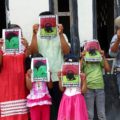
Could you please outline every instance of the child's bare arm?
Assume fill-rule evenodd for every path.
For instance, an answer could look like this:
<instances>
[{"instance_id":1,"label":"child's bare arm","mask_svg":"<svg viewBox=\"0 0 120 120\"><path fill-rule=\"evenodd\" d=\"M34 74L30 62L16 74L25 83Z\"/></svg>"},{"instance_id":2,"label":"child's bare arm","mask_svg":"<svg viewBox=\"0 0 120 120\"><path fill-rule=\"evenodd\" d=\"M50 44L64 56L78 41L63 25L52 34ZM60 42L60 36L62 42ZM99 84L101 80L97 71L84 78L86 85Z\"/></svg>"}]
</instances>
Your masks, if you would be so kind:
<instances>
[{"instance_id":1,"label":"child's bare arm","mask_svg":"<svg viewBox=\"0 0 120 120\"><path fill-rule=\"evenodd\" d=\"M81 54L80 65L81 68L80 68L82 71L83 60L84 62L84 57L86 53L86 51L84 51L79 54Z\"/></svg>"},{"instance_id":2,"label":"child's bare arm","mask_svg":"<svg viewBox=\"0 0 120 120\"><path fill-rule=\"evenodd\" d=\"M33 89L32 88L31 75L32 71L33 70L29 69L26 74L26 86L28 89L29 90Z\"/></svg>"},{"instance_id":3,"label":"child's bare arm","mask_svg":"<svg viewBox=\"0 0 120 120\"><path fill-rule=\"evenodd\" d=\"M0 38L0 70L2 66L2 61L3 63L2 59L3 61L3 53L2 48L3 44L3 40L4 39Z\"/></svg>"},{"instance_id":4,"label":"child's bare arm","mask_svg":"<svg viewBox=\"0 0 120 120\"><path fill-rule=\"evenodd\" d=\"M28 46L25 50L24 52L26 57L28 57L31 53L30 46Z\"/></svg>"},{"instance_id":5,"label":"child's bare arm","mask_svg":"<svg viewBox=\"0 0 120 120\"><path fill-rule=\"evenodd\" d=\"M3 62L3 54L1 49L0 51L0 70L1 70Z\"/></svg>"},{"instance_id":6,"label":"child's bare arm","mask_svg":"<svg viewBox=\"0 0 120 120\"><path fill-rule=\"evenodd\" d=\"M119 48L120 40L120 27L117 31L117 38L113 45L112 44L111 51L113 52L117 52Z\"/></svg>"},{"instance_id":7,"label":"child's bare arm","mask_svg":"<svg viewBox=\"0 0 120 120\"><path fill-rule=\"evenodd\" d=\"M59 87L62 92L66 89L62 86L62 81L60 79L59 81Z\"/></svg>"},{"instance_id":8,"label":"child's bare arm","mask_svg":"<svg viewBox=\"0 0 120 120\"><path fill-rule=\"evenodd\" d=\"M39 28L39 24L34 24L33 27L33 33L32 40L30 46L31 54L38 53L38 49L37 40L37 33Z\"/></svg>"},{"instance_id":9,"label":"child's bare arm","mask_svg":"<svg viewBox=\"0 0 120 120\"><path fill-rule=\"evenodd\" d=\"M70 47L66 41L64 36L63 33L63 29L64 29L62 24L59 24L58 26L58 30L60 38L61 46L62 51L64 54L68 54L70 51Z\"/></svg>"},{"instance_id":10,"label":"child's bare arm","mask_svg":"<svg viewBox=\"0 0 120 120\"><path fill-rule=\"evenodd\" d=\"M81 91L83 94L86 93L87 89L86 77L84 73L82 73L80 74L81 80Z\"/></svg>"},{"instance_id":11,"label":"child's bare arm","mask_svg":"<svg viewBox=\"0 0 120 120\"><path fill-rule=\"evenodd\" d=\"M104 68L106 72L110 72L111 70L111 68L109 64L107 59L106 58L104 54L104 51L102 49L100 52L102 56L104 63Z\"/></svg>"},{"instance_id":12,"label":"child's bare arm","mask_svg":"<svg viewBox=\"0 0 120 120\"><path fill-rule=\"evenodd\" d=\"M66 89L62 86L61 73L62 72L58 72L59 83L59 87L62 92Z\"/></svg>"},{"instance_id":13,"label":"child's bare arm","mask_svg":"<svg viewBox=\"0 0 120 120\"><path fill-rule=\"evenodd\" d=\"M24 52L26 57L27 57L31 54L30 49L30 48L26 39L25 38L21 38L21 42L24 46L25 48Z\"/></svg>"},{"instance_id":14,"label":"child's bare arm","mask_svg":"<svg viewBox=\"0 0 120 120\"><path fill-rule=\"evenodd\" d=\"M48 88L51 89L53 88L53 84L51 76L52 73L49 71L50 75L50 81L48 82L47 83Z\"/></svg>"},{"instance_id":15,"label":"child's bare arm","mask_svg":"<svg viewBox=\"0 0 120 120\"><path fill-rule=\"evenodd\" d=\"M105 58L103 58L104 62L104 68L106 72L110 72L111 71L111 67L110 66L107 59Z\"/></svg>"},{"instance_id":16,"label":"child's bare arm","mask_svg":"<svg viewBox=\"0 0 120 120\"><path fill-rule=\"evenodd\" d=\"M0 52L0 69L2 66L2 62L3 56Z\"/></svg>"},{"instance_id":17,"label":"child's bare arm","mask_svg":"<svg viewBox=\"0 0 120 120\"><path fill-rule=\"evenodd\" d=\"M47 84L49 89L52 89L53 88L53 84L51 79Z\"/></svg>"}]
</instances>

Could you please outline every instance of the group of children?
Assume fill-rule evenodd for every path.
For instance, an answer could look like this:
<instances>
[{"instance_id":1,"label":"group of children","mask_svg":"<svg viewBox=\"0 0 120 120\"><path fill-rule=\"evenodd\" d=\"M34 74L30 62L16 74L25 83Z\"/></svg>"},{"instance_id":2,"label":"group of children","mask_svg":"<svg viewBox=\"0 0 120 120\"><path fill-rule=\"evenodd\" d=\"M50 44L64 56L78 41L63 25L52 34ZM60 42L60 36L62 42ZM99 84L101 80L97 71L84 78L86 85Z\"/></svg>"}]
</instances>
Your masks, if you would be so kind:
<instances>
[{"instance_id":1,"label":"group of children","mask_svg":"<svg viewBox=\"0 0 120 120\"><path fill-rule=\"evenodd\" d=\"M62 92L64 92L60 103L59 108L57 120L93 120L94 118L94 104L96 100L96 106L98 117L99 120L106 120L105 111L105 99L104 86L103 73L102 73L104 68L106 72L110 72L110 67L105 57L104 52L103 50L99 49L99 53L100 53L102 59L100 61L94 62L85 61L85 56L87 52L91 52L91 50L85 51L82 52L80 61L81 71L80 75L81 81L81 86L79 87L63 87L61 77L61 72L58 72L59 82L59 87ZM39 120L40 118L44 120L49 120L50 118L50 111L51 99L47 86L51 89L52 85L51 80L48 84L44 82L41 82L31 83L31 70L28 70L26 76L26 82L27 86L30 91L30 93L27 98L27 106L30 107L30 111L31 117L32 120ZM96 52L96 49L94 45L91 47L93 47L92 52Z\"/></svg>"},{"instance_id":2,"label":"group of children","mask_svg":"<svg viewBox=\"0 0 120 120\"><path fill-rule=\"evenodd\" d=\"M53 82L52 84L53 79L59 78L59 88L63 93L61 101L59 107L57 118L57 120L93 120L94 116L94 102L96 101L97 112L99 120L106 120L105 111L105 95L104 91L103 68L108 72L110 71L110 67L105 57L104 52L100 48L96 48L96 44L92 44L81 53L81 59L76 61L80 63L80 71L81 85L78 87L63 87L61 77L61 71L56 72L61 66L63 62L62 53L63 52L67 54L69 50L69 46L63 33L63 27L61 24L59 27L59 37L55 38L52 40L36 40L38 36L36 35L38 31L38 26L35 28L33 38L32 45L28 46L26 39L22 39L22 43L25 47L24 51L18 54L16 53L12 54L2 52L2 45L4 44L2 40L0 42L0 80L1 84L0 103L1 120L6 116L6 120L27 120L27 116L28 112L27 107L29 108L30 114L30 120L50 120L50 114L51 110L50 107L54 99L50 96L49 89L53 88ZM49 78L53 78L48 82L40 81L34 82L30 79L32 79L31 75L33 71L29 68L26 72L26 75L24 76L25 71L24 70L24 65L25 57L29 55L31 52L34 57L48 57L48 62L50 62L51 67L50 65L52 76ZM93 61L87 61L86 55L89 56L93 56ZM24 84L24 79L26 79L26 86L29 90L29 94L27 94ZM96 55L100 56L102 60L94 61ZM53 50L54 56L49 52ZM51 58L56 60L53 61L52 62ZM58 69L57 67L55 64L58 64ZM34 56L34 53L38 54ZM6 92L7 88L9 90ZM27 99L27 104L26 101L26 97ZM53 96L56 97L58 96Z\"/></svg>"},{"instance_id":3,"label":"group of children","mask_svg":"<svg viewBox=\"0 0 120 120\"><path fill-rule=\"evenodd\" d=\"M57 120L93 120L94 116L94 103L96 99L96 103L98 118L101 120L106 120L105 113L105 99L104 88L103 73L102 75L103 67L106 71L110 71L110 68L108 63L105 57L104 53L105 52L101 50L99 51L102 57L102 61L98 62L88 62L84 60L84 58L86 54L87 51L83 51L81 54L81 61L80 59L81 67L81 75L80 73L81 81L81 86L79 87L66 87L66 88L62 86L61 76L62 75L58 73L59 80L59 84L60 90L64 92L60 103L59 108ZM29 69L26 74L26 85L28 89L30 92L28 96L27 97L27 107L29 107L30 112L31 120L49 120L50 118L50 106L52 103L51 97L49 93L48 87L51 88L52 86L52 84L51 79L49 83L43 82L31 82L31 75L32 71L33 70ZM42 57L39 53L36 57ZM3 61L4 63L5 61L5 56ZM3 54L1 51L1 55ZM20 56L19 59L21 59ZM84 98L85 96L85 100ZM87 104L87 108L86 106Z\"/></svg>"},{"instance_id":4,"label":"group of children","mask_svg":"<svg viewBox=\"0 0 120 120\"><path fill-rule=\"evenodd\" d=\"M81 58L79 62L80 62L81 70L80 76L81 78L81 86L79 87L66 87L66 88L62 86L61 76L62 75L58 73L60 90L64 92L60 103L59 108L57 120L93 120L94 116L94 102L96 101L97 112L99 120L106 120L105 113L105 99L104 86L103 73L102 75L103 67L106 71L110 71L110 68L104 54L104 51L101 50L99 51L103 59L99 62L91 62L85 61L84 57L85 57L87 51L83 51L81 54ZM52 103L51 96L50 96L48 88L52 88L52 81L48 82L49 83L43 82L32 82L31 79L31 73L33 72L30 68L26 73L26 85L28 89L30 92L28 96L27 97L27 107L29 107L31 120L49 120L50 118L50 106ZM1 61L5 62L6 60L5 55ZM6 55L7 58L11 58L13 60L12 56ZM38 55L34 57L42 57L42 55L38 54ZM19 56L18 55L20 61L21 60L23 59ZM93 52L94 51L95 49L91 51ZM1 55L3 54L1 51ZM3 72L1 72L2 76ZM6 71L9 69L5 70Z\"/></svg>"}]
</instances>

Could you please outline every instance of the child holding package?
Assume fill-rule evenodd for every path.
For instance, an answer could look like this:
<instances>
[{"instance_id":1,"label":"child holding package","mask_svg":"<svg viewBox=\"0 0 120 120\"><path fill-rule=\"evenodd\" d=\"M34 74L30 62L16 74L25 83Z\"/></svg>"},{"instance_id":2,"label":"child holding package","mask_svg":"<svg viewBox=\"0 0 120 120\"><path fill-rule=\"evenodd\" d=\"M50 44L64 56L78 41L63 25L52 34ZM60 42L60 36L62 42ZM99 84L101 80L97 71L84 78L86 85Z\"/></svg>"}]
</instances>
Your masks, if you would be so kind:
<instances>
[{"instance_id":1,"label":"child holding package","mask_svg":"<svg viewBox=\"0 0 120 120\"><path fill-rule=\"evenodd\" d=\"M60 75L62 73L58 73L59 78L60 80L59 84L61 92L62 91L64 91L64 93L61 100L59 108L58 117L58 119L56 120L88 120L88 118L86 106L83 94L86 92L86 78L84 73L82 73L80 74L81 80L81 87L66 87L66 88L62 86L62 83Z\"/></svg>"},{"instance_id":2,"label":"child holding package","mask_svg":"<svg viewBox=\"0 0 120 120\"><path fill-rule=\"evenodd\" d=\"M28 93L28 92L25 85L25 67L24 63L27 56L29 55L30 51L27 40L21 36L19 40L21 40L18 42L21 42L19 48L23 47L25 49L21 49L18 53L18 51L14 49L14 51L15 52L7 51L4 49L7 41L9 41L7 45L9 44L9 48L11 46L14 48L14 46L18 45L16 41L19 37L17 35L18 30L20 30L22 31L20 27L17 25L14 24L9 26L11 27L5 31L5 38L0 39L0 92L0 120L27 120L28 118L28 109L26 105L26 97ZM12 32L7 32L10 30ZM10 49L9 49L7 50L12 50Z\"/></svg>"},{"instance_id":3,"label":"child holding package","mask_svg":"<svg viewBox=\"0 0 120 120\"><path fill-rule=\"evenodd\" d=\"M29 69L26 74L26 85L27 87L30 91L30 93L27 97L27 106L29 107L30 111L31 120L50 120L50 109L51 101L51 97L49 93L48 88L49 87L50 89L52 86L52 85L51 81L47 83L48 82L36 81L38 82L34 81L36 82L31 82L31 75L32 71L33 70ZM48 86L47 88L47 86L48 84Z\"/></svg>"},{"instance_id":4,"label":"child holding package","mask_svg":"<svg viewBox=\"0 0 120 120\"><path fill-rule=\"evenodd\" d=\"M110 67L106 58L105 59L104 51L99 47L97 47L96 43L93 40L90 44L90 41L88 45L86 42L86 46L83 47L85 48L87 45L87 49L84 49L85 51L82 52L82 57L81 61L82 73L83 71L86 75L87 85L87 91L85 95L85 98L88 111L88 118L89 120L93 120L94 118L94 103L96 100L96 106L98 117L99 120L106 120L105 111L105 99L104 86L103 73L103 69L107 72L111 71L110 70ZM85 57L87 58L86 55L88 55L89 53L89 59L87 59L85 61ZM101 59L102 60L98 59L100 57L99 54L101 55ZM93 44L94 42L95 44ZM90 60L91 59L93 60Z\"/></svg>"}]
</instances>

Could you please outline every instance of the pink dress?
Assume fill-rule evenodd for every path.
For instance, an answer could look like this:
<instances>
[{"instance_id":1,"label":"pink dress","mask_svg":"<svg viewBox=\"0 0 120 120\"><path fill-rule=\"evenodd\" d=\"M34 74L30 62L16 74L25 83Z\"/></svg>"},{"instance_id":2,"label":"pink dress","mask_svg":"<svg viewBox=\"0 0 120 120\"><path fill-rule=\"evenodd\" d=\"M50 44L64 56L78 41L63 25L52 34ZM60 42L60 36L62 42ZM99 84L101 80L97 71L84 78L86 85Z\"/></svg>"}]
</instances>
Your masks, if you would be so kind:
<instances>
[{"instance_id":1,"label":"pink dress","mask_svg":"<svg viewBox=\"0 0 120 120\"><path fill-rule=\"evenodd\" d=\"M57 120L88 120L87 110L86 108L86 104L84 98L84 97L81 93L80 88L66 88L65 92L64 93L59 107L58 118Z\"/></svg>"},{"instance_id":2,"label":"pink dress","mask_svg":"<svg viewBox=\"0 0 120 120\"><path fill-rule=\"evenodd\" d=\"M41 105L51 105L51 98L49 94L48 88L47 87L46 82L33 82L33 86L30 92L30 93L27 97L27 106L30 107Z\"/></svg>"}]
</instances>

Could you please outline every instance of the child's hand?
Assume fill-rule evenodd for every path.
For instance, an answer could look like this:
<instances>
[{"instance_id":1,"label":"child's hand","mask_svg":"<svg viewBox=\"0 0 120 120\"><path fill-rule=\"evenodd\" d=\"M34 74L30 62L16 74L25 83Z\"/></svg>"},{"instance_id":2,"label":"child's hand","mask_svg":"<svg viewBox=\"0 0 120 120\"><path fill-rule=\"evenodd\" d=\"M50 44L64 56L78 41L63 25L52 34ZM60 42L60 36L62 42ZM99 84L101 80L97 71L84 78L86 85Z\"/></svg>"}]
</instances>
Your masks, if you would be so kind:
<instances>
[{"instance_id":1,"label":"child's hand","mask_svg":"<svg viewBox=\"0 0 120 120\"><path fill-rule=\"evenodd\" d=\"M0 39L0 51L2 49L3 43L3 39L1 37Z\"/></svg>"},{"instance_id":2,"label":"child's hand","mask_svg":"<svg viewBox=\"0 0 120 120\"><path fill-rule=\"evenodd\" d=\"M50 81L48 82L47 83L49 89L52 89L53 88L53 84L52 79L51 77L52 73L49 69L50 77Z\"/></svg>"},{"instance_id":3,"label":"child's hand","mask_svg":"<svg viewBox=\"0 0 120 120\"><path fill-rule=\"evenodd\" d=\"M105 57L105 54L103 50L100 50L100 53L102 57Z\"/></svg>"},{"instance_id":4,"label":"child's hand","mask_svg":"<svg viewBox=\"0 0 120 120\"><path fill-rule=\"evenodd\" d=\"M58 73L59 83L59 87L62 92L66 89L62 86L61 74L62 76L62 71L59 71Z\"/></svg>"},{"instance_id":5,"label":"child's hand","mask_svg":"<svg viewBox=\"0 0 120 120\"><path fill-rule=\"evenodd\" d=\"M86 53L86 51L84 51L81 53L81 57L84 57Z\"/></svg>"},{"instance_id":6,"label":"child's hand","mask_svg":"<svg viewBox=\"0 0 120 120\"><path fill-rule=\"evenodd\" d=\"M38 31L39 27L39 24L34 24L33 27L33 34L36 35Z\"/></svg>"},{"instance_id":7,"label":"child's hand","mask_svg":"<svg viewBox=\"0 0 120 120\"><path fill-rule=\"evenodd\" d=\"M26 79L31 79L31 75L32 71L33 70L29 69L26 74Z\"/></svg>"},{"instance_id":8,"label":"child's hand","mask_svg":"<svg viewBox=\"0 0 120 120\"><path fill-rule=\"evenodd\" d=\"M120 43L120 27L117 31L117 37Z\"/></svg>"},{"instance_id":9,"label":"child's hand","mask_svg":"<svg viewBox=\"0 0 120 120\"><path fill-rule=\"evenodd\" d=\"M81 81L82 85L81 83L82 87L81 85L81 91L83 94L86 93L87 89L86 77L85 73L80 73Z\"/></svg>"},{"instance_id":10,"label":"child's hand","mask_svg":"<svg viewBox=\"0 0 120 120\"><path fill-rule=\"evenodd\" d=\"M29 69L26 74L26 86L30 91L32 88L31 75L32 71L33 70Z\"/></svg>"},{"instance_id":11,"label":"child's hand","mask_svg":"<svg viewBox=\"0 0 120 120\"><path fill-rule=\"evenodd\" d=\"M57 75L58 75L59 80L61 80L61 73L63 72L59 71Z\"/></svg>"},{"instance_id":12,"label":"child's hand","mask_svg":"<svg viewBox=\"0 0 120 120\"><path fill-rule=\"evenodd\" d=\"M21 38L21 43L25 46L23 47L28 48L28 43L26 39L25 38Z\"/></svg>"},{"instance_id":13,"label":"child's hand","mask_svg":"<svg viewBox=\"0 0 120 120\"><path fill-rule=\"evenodd\" d=\"M80 73L81 80L86 80L86 76L85 73Z\"/></svg>"},{"instance_id":14,"label":"child's hand","mask_svg":"<svg viewBox=\"0 0 120 120\"><path fill-rule=\"evenodd\" d=\"M58 24L58 33L61 34L63 33L63 29L64 29L62 24Z\"/></svg>"},{"instance_id":15,"label":"child's hand","mask_svg":"<svg viewBox=\"0 0 120 120\"><path fill-rule=\"evenodd\" d=\"M53 88L53 84L51 76L52 72L48 71L50 72L50 81L46 84L48 84L48 88L51 89Z\"/></svg>"}]
</instances>

